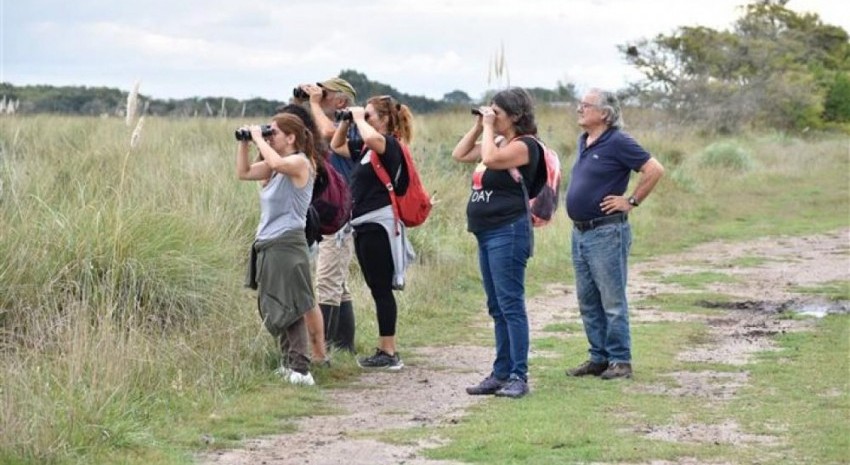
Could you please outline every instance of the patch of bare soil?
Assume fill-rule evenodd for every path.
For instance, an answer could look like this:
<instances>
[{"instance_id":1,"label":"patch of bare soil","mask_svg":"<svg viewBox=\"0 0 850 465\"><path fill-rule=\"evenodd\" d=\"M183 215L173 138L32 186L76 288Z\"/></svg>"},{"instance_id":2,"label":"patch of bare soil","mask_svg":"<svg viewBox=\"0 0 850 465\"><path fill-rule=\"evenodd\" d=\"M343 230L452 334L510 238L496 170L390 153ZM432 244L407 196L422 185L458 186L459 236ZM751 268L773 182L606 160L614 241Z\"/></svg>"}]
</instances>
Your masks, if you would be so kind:
<instances>
[{"instance_id":1,"label":"patch of bare soil","mask_svg":"<svg viewBox=\"0 0 850 465\"><path fill-rule=\"evenodd\" d=\"M758 444L769 445L777 443L777 438L772 436L748 434L740 431L739 426L735 421L729 420L722 423L709 425L705 424L677 424L649 427L644 431L647 436L653 439L672 442L717 444L746 445Z\"/></svg>"},{"instance_id":2,"label":"patch of bare soil","mask_svg":"<svg viewBox=\"0 0 850 465\"><path fill-rule=\"evenodd\" d=\"M419 427L431 427L456 421L470 405L484 399L467 395L463 388L481 380L487 373L471 371L470 367L485 369L489 366L492 349L473 345L435 348L421 348L413 354L405 355L405 367L399 372L365 372L353 386L330 390L327 394L328 402L341 410L342 414L313 416L297 420L297 433L255 439L246 442L242 449L223 451L204 457L201 463L234 465L239 464L293 465L312 464L332 464L369 465L392 464L421 465L452 465L456 462L426 460L420 456L423 449L440 445L445 440L437 437L420 444L390 444L379 441L381 432L397 429Z\"/></svg>"},{"instance_id":3,"label":"patch of bare soil","mask_svg":"<svg viewBox=\"0 0 850 465\"><path fill-rule=\"evenodd\" d=\"M702 371L698 372L676 372L666 374L676 386L662 385L647 385L643 384L634 386L633 391L678 397L692 396L706 398L715 401L732 399L740 388L746 384L748 377L747 372L738 372L734 373L710 371Z\"/></svg>"},{"instance_id":4,"label":"patch of bare soil","mask_svg":"<svg viewBox=\"0 0 850 465\"><path fill-rule=\"evenodd\" d=\"M711 315L665 312L655 308L633 307L631 318L637 324L665 321L706 321L711 328L709 340L678 355L682 361L729 364L741 368L735 373L706 371L669 373L670 382L663 385L633 384L625 388L671 396L697 396L709 402L728 402L747 381L746 363L751 363L753 353L773 348L771 337L781 332L806 330L810 322L777 318L784 306L800 307L811 303L793 292L797 287L850 279L850 229L835 233L795 238L765 238L743 243L708 243L679 254L667 255L631 266L629 288L631 302L660 293L685 293L693 291L671 284L660 284L659 276L712 271L735 276L735 283L718 283L712 290L741 299L727 307L717 306ZM226 465L249 464L282 465L324 464L379 465L460 465L455 462L428 460L423 451L446 442L437 427L455 422L472 405L485 399L466 395L463 389L486 376L492 360L492 347L456 346L418 349L413 353L405 353L405 367L400 373L363 373L355 385L326 391L328 401L337 406L341 414L306 417L295 422L296 433L247 440L240 449L212 452L198 457L199 463ZM654 440L745 445L769 445L779 442L778 437L747 434L732 420L712 425L690 424L683 418L670 425L641 425L635 430ZM543 329L552 324L580 323L573 285L564 283L550 285L544 294L528 300L532 338L552 336ZM381 432L413 427L426 427L435 432L432 438L419 444L391 444L380 441ZM707 462L685 457L675 461L650 461L650 465L723 465L727 462ZM482 307L482 321L486 321L486 313ZM640 373L639 359L635 369Z\"/></svg>"}]
</instances>

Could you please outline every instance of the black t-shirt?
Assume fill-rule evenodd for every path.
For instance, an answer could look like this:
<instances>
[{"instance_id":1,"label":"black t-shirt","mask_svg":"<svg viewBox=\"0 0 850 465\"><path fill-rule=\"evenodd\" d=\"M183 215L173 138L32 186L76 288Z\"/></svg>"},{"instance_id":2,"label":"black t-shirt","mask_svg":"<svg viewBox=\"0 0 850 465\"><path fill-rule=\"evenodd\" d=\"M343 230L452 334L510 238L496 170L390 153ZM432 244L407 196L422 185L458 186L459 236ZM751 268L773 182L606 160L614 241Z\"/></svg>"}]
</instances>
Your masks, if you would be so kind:
<instances>
[{"instance_id":1,"label":"black t-shirt","mask_svg":"<svg viewBox=\"0 0 850 465\"><path fill-rule=\"evenodd\" d=\"M353 202L352 217L357 217L391 204L390 198L387 189L377 176L370 162L370 157L379 155L382 164L393 181L394 189L397 195L405 194L409 181L407 170L401 168L404 166L402 149L398 140L393 135L385 135L386 143L385 153L378 155L370 149L362 153L352 154L352 158L356 163L351 175L351 190Z\"/></svg>"},{"instance_id":2,"label":"black t-shirt","mask_svg":"<svg viewBox=\"0 0 850 465\"><path fill-rule=\"evenodd\" d=\"M521 186L513 178L508 170L496 170L488 169L480 162L473 172L471 193L467 206L468 230L474 233L501 226L517 220L520 216L529 214ZM520 138L527 145L529 153L529 163L518 168L522 176L527 189L531 189L542 154L539 144L531 137Z\"/></svg>"}]
</instances>

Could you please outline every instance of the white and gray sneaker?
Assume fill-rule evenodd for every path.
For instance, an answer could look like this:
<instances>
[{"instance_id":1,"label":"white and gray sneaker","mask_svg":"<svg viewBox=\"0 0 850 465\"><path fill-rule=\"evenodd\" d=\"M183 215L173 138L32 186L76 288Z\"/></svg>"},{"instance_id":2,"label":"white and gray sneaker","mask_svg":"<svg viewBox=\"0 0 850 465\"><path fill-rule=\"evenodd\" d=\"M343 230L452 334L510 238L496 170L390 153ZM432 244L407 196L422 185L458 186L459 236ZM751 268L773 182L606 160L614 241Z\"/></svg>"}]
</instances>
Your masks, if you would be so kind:
<instances>
[{"instance_id":1,"label":"white and gray sneaker","mask_svg":"<svg viewBox=\"0 0 850 465\"><path fill-rule=\"evenodd\" d=\"M315 384L314 378L310 372L303 374L293 370L286 379L289 383L294 385L309 386L314 386Z\"/></svg>"}]
</instances>

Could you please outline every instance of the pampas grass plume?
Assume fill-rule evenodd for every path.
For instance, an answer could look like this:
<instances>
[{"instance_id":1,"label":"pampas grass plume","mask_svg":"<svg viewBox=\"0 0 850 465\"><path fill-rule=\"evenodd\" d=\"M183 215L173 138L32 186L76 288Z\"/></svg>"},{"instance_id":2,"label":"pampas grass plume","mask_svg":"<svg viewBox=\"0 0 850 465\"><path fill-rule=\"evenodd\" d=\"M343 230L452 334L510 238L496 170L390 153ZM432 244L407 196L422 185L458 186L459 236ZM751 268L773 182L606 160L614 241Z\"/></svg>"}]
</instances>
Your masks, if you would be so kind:
<instances>
[{"instance_id":1,"label":"pampas grass plume","mask_svg":"<svg viewBox=\"0 0 850 465\"><path fill-rule=\"evenodd\" d=\"M132 126L134 119L135 119L138 105L138 97L139 93L140 81L136 81L134 85L133 89L128 95L127 99L126 118L125 122L128 127Z\"/></svg>"},{"instance_id":2,"label":"pampas grass plume","mask_svg":"<svg viewBox=\"0 0 850 465\"><path fill-rule=\"evenodd\" d=\"M130 145L131 149L135 149L138 146L141 135L142 130L144 123L144 114L138 120L136 125L131 136Z\"/></svg>"},{"instance_id":3,"label":"pampas grass plume","mask_svg":"<svg viewBox=\"0 0 850 465\"><path fill-rule=\"evenodd\" d=\"M141 116L138 120L131 136L130 143L130 148L134 149L138 146L144 124L145 114L148 108L149 102L146 102Z\"/></svg>"}]
</instances>

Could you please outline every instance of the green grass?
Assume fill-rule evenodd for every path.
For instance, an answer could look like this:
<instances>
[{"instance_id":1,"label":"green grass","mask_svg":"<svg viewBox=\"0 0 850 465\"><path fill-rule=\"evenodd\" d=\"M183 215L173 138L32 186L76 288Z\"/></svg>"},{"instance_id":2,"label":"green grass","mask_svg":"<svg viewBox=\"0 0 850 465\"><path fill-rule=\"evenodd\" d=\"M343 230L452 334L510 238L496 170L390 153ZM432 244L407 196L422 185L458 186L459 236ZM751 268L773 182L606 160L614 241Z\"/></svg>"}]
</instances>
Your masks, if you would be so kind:
<instances>
[{"instance_id":1,"label":"green grass","mask_svg":"<svg viewBox=\"0 0 850 465\"><path fill-rule=\"evenodd\" d=\"M714 272L694 272L696 273L678 274L665 276L658 280L661 282L677 284L686 288L693 289L703 289L707 284L720 283L732 283L738 281L734 278L725 274Z\"/></svg>"},{"instance_id":2,"label":"green grass","mask_svg":"<svg viewBox=\"0 0 850 465\"><path fill-rule=\"evenodd\" d=\"M850 316L826 316L818 322L816 331L786 334L778 338L782 351L762 353L757 363L748 367L751 377L747 387L726 410L739 418L744 428L757 433L775 434L771 425L781 428L781 438L786 443L782 449L786 457L774 463L814 463L833 464L846 463L850 448L850 361ZM758 454L753 453L751 458L756 459Z\"/></svg>"},{"instance_id":3,"label":"green grass","mask_svg":"<svg viewBox=\"0 0 850 465\"><path fill-rule=\"evenodd\" d=\"M557 323L555 324L550 324L544 327L543 330L545 332L561 332L570 333L583 332L583 328L581 324L573 323Z\"/></svg>"},{"instance_id":4,"label":"green grass","mask_svg":"<svg viewBox=\"0 0 850 465\"><path fill-rule=\"evenodd\" d=\"M806 294L820 296L836 301L850 301L850 282L833 281L814 286L795 286L794 291L802 294Z\"/></svg>"},{"instance_id":5,"label":"green grass","mask_svg":"<svg viewBox=\"0 0 850 465\"><path fill-rule=\"evenodd\" d=\"M559 351L560 357L531 360L533 394L522 400L505 402L501 399L494 399L476 407L473 414L463 419L459 425L444 431L443 435L452 438L452 443L428 454L433 458L459 460L472 463L516 464L525 463L541 464L634 461L649 457L656 459L671 458L683 454L691 455L699 451L690 446L652 442L631 431L638 425L648 421L656 421L674 415L682 406L661 397L623 392L631 385L619 382L607 383L595 378L569 378L563 375L565 367L580 363L584 357L585 341L581 338L575 338L547 347L549 351ZM671 371L677 366L675 359L676 349L686 344L701 328L695 325L666 323L654 325L641 325L634 328L635 352L642 355L636 383L655 382L656 374Z\"/></svg>"},{"instance_id":6,"label":"green grass","mask_svg":"<svg viewBox=\"0 0 850 465\"><path fill-rule=\"evenodd\" d=\"M560 353L559 357L533 360L531 370L534 375L532 395L518 401L490 400L480 405L458 425L439 431L440 436L453 438L451 443L428 453L432 458L479 463L507 464L614 463L645 463L651 460L672 460L691 457L710 462L796 464L801 463L840 464L846 459L850 440L850 380L847 376L850 347L850 315L826 317L813 331L783 335L778 339L781 351L762 353L756 362L742 367L685 363L674 360L677 353L705 342L707 328L701 324L677 323L633 325L634 351L639 362L634 380L623 382L605 382L595 379L564 377L563 369L581 361L585 342L580 337L552 344L550 339L534 340L535 348ZM710 370L734 372L744 369L749 372L747 385L732 400L707 403L705 399L691 396L675 397L640 392L640 386L672 384L663 373ZM732 420L738 423L740 433L776 437L777 443L734 446L727 444L671 442L650 439L641 433L650 425L721 424ZM668 311L693 306L694 296L663 298L662 310ZM408 433L408 439L428 432Z\"/></svg>"},{"instance_id":7,"label":"green grass","mask_svg":"<svg viewBox=\"0 0 850 465\"><path fill-rule=\"evenodd\" d=\"M321 410L323 390L303 394L278 383L268 374L277 362L276 348L257 319L254 294L241 288L247 251L258 220L257 186L234 179L232 130L244 122L235 120L147 118L139 148L129 151L130 131L122 120L49 116L0 118L0 283L0 464L189 463L192 452L231 445L239 439L289 428L288 420ZM739 241L767 235L819 233L846 227L849 194L847 138L819 134L806 138L745 135L734 141L755 163L731 177L727 167L700 164L698 155L713 142L682 126L656 132L649 119L631 132L666 164L668 175L631 218L634 234L633 261L658 256L712 240ZM535 395L519 403L487 404L462 421L456 441L434 454L495 463L561 463L565 460L639 461L646 458L724 455L688 446L648 443L637 434L621 432L650 419L666 420L677 409L698 409L700 405L666 403L646 395L623 394L620 387L565 380L562 368L585 357L582 337L556 338L581 333L581 326L555 324L545 329L553 335L533 343L561 356L534 361ZM440 199L427 223L410 234L420 259L408 274L408 289L398 294L400 350L414 346L453 344L460 340L490 344L490 333L468 330L486 315L473 238L465 229L465 209L471 167L451 162L450 149L471 123L467 114L417 116L414 148L426 187ZM527 275L529 296L553 282L572 283L568 221L561 210L551 225L536 231L535 250ZM635 338L643 377L681 367L672 359L677 347L701 341L705 329L687 324L636 325ZM542 138L561 154L566 186L578 131L571 113L546 109L537 115ZM377 331L372 302L355 265L351 281L357 315L357 349L366 353L375 343ZM358 373L349 357L339 353L333 369L317 372L320 385L344 386ZM666 311L711 313L694 305L694 297L658 296L650 303ZM847 299L847 282L800 290ZM838 346L836 341L819 333L807 348ZM597 422L586 422L574 405L591 405ZM698 274L691 278L697 287L724 278ZM497 424L513 418L518 429L500 432ZM785 361L767 359L765 370L784 368ZM211 447L199 439L205 434L217 439ZM843 444L829 439L831 450Z\"/></svg>"}]
</instances>

